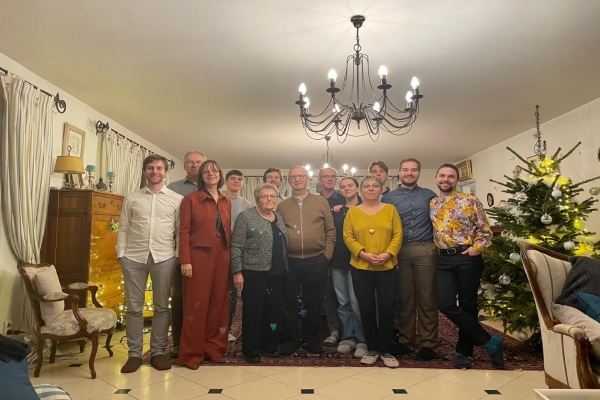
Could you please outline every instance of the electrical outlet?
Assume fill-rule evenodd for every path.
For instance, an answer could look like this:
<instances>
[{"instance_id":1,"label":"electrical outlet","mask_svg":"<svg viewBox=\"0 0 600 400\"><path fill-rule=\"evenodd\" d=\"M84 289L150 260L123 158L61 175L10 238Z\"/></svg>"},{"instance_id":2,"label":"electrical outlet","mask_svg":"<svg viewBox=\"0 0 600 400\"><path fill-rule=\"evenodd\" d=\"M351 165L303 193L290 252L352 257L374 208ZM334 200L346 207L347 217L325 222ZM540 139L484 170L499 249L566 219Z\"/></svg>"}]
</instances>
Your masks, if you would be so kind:
<instances>
[{"instance_id":1,"label":"electrical outlet","mask_svg":"<svg viewBox=\"0 0 600 400\"><path fill-rule=\"evenodd\" d=\"M2 334L5 336L7 336L7 331L13 329L13 321L11 320L7 320L5 321L4 321Z\"/></svg>"}]
</instances>

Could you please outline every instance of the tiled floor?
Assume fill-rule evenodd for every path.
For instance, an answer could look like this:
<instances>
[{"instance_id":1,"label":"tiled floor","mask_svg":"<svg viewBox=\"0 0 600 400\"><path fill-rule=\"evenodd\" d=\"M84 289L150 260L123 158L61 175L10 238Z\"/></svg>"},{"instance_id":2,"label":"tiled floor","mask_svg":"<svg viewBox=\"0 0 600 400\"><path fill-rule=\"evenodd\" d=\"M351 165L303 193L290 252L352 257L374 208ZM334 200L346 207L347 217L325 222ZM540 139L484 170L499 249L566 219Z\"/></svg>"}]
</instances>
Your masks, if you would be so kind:
<instances>
[{"instance_id":1,"label":"tiled floor","mask_svg":"<svg viewBox=\"0 0 600 400\"><path fill-rule=\"evenodd\" d=\"M127 358L127 346L117 343L124 333L118 332L114 341L114 357L109 358L105 350L99 349L95 365L98 379L90 379L87 353L79 357L76 345L65 344L59 348L63 354L73 351L74 355L52 365L43 365L40 378L33 378L33 368L30 373L33 384L52 383L60 386L76 400L96 399L100 400L165 399L171 400L208 398L214 400L286 399L295 400L370 400L386 399L413 400L425 399L464 400L488 399L495 400L538 399L532 389L546 387L543 372L419 369L351 368L255 367L202 366L196 371L174 366L170 371L161 372L145 365L133 374L121 374L119 370ZM79 366L68 367L74 364L83 364Z\"/></svg>"}]
</instances>

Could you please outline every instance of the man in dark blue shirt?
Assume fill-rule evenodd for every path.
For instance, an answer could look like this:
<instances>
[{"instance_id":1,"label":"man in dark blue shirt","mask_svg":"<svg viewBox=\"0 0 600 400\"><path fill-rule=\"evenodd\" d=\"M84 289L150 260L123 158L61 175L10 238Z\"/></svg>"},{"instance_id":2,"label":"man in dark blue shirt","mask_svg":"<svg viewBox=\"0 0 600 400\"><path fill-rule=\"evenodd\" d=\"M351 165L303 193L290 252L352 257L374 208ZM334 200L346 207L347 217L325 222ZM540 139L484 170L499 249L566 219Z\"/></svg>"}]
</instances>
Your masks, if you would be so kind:
<instances>
[{"instance_id":1,"label":"man in dark blue shirt","mask_svg":"<svg viewBox=\"0 0 600 400\"><path fill-rule=\"evenodd\" d=\"M414 351L416 343L416 315L418 315L420 344L420 349L416 355L417 360L428 361L438 357L433 349L438 342L438 312L434 292L438 253L437 249L433 241L433 229L429 214L429 203L436 195L432 190L418 186L417 183L420 175L421 163L412 157L401 161L399 171L400 186L382 197L382 202L394 205L401 217L403 236L403 242L398 258L399 284L398 289L399 347L398 354L405 354Z\"/></svg>"}]
</instances>

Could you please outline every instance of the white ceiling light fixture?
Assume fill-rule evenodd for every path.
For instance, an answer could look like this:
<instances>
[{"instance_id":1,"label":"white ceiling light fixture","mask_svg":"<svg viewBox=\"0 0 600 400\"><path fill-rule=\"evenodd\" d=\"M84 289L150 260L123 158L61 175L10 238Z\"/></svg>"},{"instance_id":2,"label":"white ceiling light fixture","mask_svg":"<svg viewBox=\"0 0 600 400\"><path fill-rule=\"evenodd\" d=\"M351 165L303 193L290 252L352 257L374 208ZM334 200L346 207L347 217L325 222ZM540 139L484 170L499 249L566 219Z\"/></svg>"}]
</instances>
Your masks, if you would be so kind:
<instances>
[{"instance_id":1,"label":"white ceiling light fixture","mask_svg":"<svg viewBox=\"0 0 600 400\"><path fill-rule=\"evenodd\" d=\"M309 138L316 140L329 139L334 133L340 142L344 142L348 136L358 137L368 135L374 141L378 141L380 128L396 136L402 136L409 132L419 113L419 100L424 97L419 92L419 80L414 76L411 82L413 90L406 93L406 108L401 109L394 106L388 97L386 92L393 86L387 83L388 70L384 65L379 68L381 83L377 88L382 91L381 95L376 94L370 79L370 67L368 55L361 53L359 30L366 18L360 15L356 15L351 18L352 25L356 28L356 43L354 47L355 54L348 56L346 62L346 70L341 88L336 87L337 73L333 69L328 72L329 86L326 91L331 97L329 102L323 111L316 115L310 114L310 102L306 95L307 89L303 82L299 88L299 100L295 102L300 108L300 116L302 124ZM349 85L346 105L340 100L348 83ZM356 121L359 132L350 132L351 119ZM362 121L365 129L360 131Z\"/></svg>"}]
</instances>

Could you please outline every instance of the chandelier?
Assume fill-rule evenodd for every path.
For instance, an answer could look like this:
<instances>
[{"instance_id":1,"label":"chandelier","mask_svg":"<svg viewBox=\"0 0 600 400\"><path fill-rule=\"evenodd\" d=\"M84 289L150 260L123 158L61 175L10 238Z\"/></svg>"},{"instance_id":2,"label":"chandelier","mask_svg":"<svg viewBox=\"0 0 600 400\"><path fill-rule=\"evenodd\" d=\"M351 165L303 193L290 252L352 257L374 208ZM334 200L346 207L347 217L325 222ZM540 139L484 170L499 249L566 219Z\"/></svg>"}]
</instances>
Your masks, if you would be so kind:
<instances>
[{"instance_id":1,"label":"chandelier","mask_svg":"<svg viewBox=\"0 0 600 400\"><path fill-rule=\"evenodd\" d=\"M348 55L346 62L346 70L341 88L336 87L337 73L333 69L328 72L329 86L326 91L331 97L329 102L323 111L316 115L310 114L310 101L306 94L307 88L303 82L299 88L299 100L295 102L300 108L300 116L302 124L309 138L316 140L328 138L335 134L339 142L344 142L348 136L358 137L368 135L374 141L378 141L380 128L396 136L402 136L409 132L419 113L419 100L424 97L418 92L419 80L414 76L411 82L413 90L406 93L406 108L401 109L394 106L388 97L386 92L393 86L387 83L388 70L384 65L379 68L379 75L382 83L376 88L383 92L378 95L373 88L370 77L369 55L361 53L359 30L365 20L365 16L357 15L351 18L351 22L356 29L356 43L354 47L355 54ZM360 132L350 133L351 120L355 120L360 131L362 122L365 129ZM348 85L347 104L342 103L340 99Z\"/></svg>"}]
</instances>

